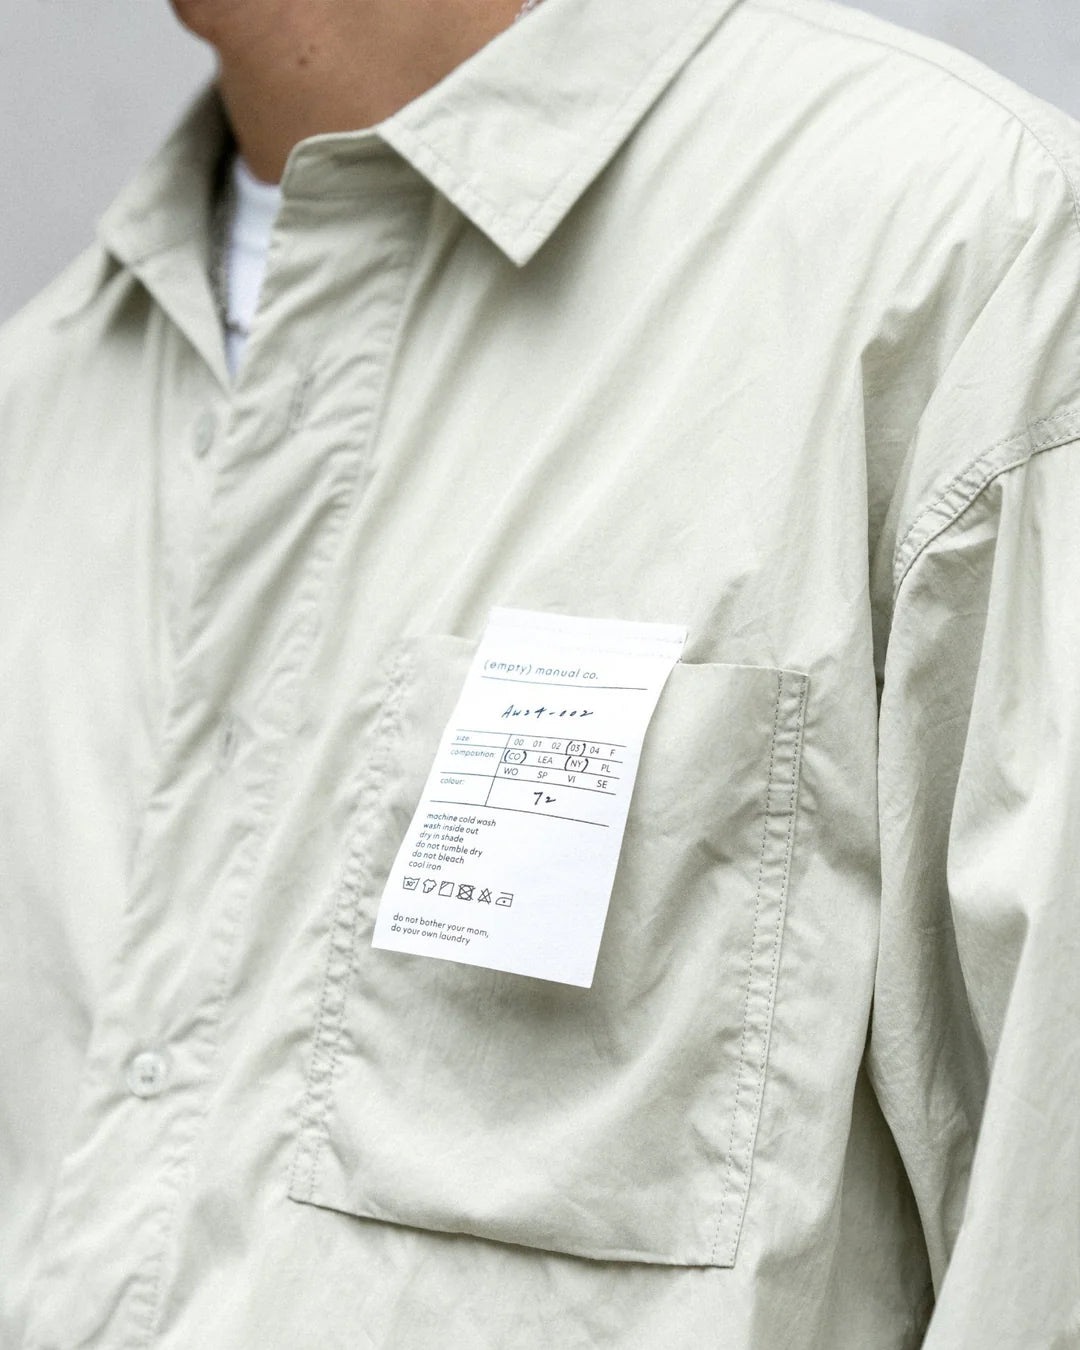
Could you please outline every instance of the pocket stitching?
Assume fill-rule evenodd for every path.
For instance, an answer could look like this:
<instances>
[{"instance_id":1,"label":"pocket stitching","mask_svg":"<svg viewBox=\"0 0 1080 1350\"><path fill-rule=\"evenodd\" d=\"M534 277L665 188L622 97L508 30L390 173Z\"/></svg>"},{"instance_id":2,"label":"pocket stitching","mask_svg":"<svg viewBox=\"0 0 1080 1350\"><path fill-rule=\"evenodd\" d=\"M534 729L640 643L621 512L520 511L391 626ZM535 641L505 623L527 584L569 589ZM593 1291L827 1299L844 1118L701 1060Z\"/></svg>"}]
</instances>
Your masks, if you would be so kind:
<instances>
[{"instance_id":1,"label":"pocket stitching","mask_svg":"<svg viewBox=\"0 0 1080 1350\"><path fill-rule=\"evenodd\" d=\"M755 911L741 1033L735 1091L720 1204L711 1251L712 1264L731 1267L735 1263L748 1195L752 1162L769 1049L792 856L801 765L802 737L809 677L782 670L778 672L776 704L766 786L762 841L755 897ZM790 788L788 794L788 824L783 849L783 871L776 889L777 915L772 945L773 951L768 990L768 1000L759 1060L755 1072L755 1100L743 1155L742 1210L736 1218L727 1253L722 1260L718 1251L723 1235L724 1214L733 1191L732 1176L736 1158L735 1143L748 1060L747 1047L751 995L754 983L754 959L757 949L764 895L769 836L776 813L771 803L778 785L774 780L784 704L785 679L797 679L799 691L792 717L793 742L790 754Z\"/></svg>"},{"instance_id":2,"label":"pocket stitching","mask_svg":"<svg viewBox=\"0 0 1080 1350\"><path fill-rule=\"evenodd\" d=\"M350 981L356 969L355 954L360 911L358 900L361 888L364 831L359 826L370 815L386 777L392 745L399 730L404 693L410 682L411 662L408 646L401 644L393 658L386 681L384 701L374 730L372 755L360 779L352 837L357 843L348 853L340 877L319 998L319 1010L312 1039L307 1084L301 1110L300 1136L293 1159L288 1192L292 1199L319 1204L318 1177L321 1156L328 1137L328 1118L343 1037L342 1029ZM307 1178L300 1177L306 1159ZM347 931L347 942L341 943L340 936ZM326 1058L320 1069L320 1055Z\"/></svg>"}]
</instances>

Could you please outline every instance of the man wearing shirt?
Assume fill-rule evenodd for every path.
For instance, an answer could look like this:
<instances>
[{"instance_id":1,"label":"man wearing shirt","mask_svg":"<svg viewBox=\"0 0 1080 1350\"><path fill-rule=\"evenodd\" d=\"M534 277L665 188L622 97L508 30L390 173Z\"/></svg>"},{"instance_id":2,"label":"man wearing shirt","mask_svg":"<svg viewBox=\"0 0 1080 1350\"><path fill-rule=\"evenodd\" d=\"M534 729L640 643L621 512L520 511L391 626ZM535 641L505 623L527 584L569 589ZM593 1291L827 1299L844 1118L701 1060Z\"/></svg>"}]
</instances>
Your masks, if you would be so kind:
<instances>
[{"instance_id":1,"label":"man wearing shirt","mask_svg":"<svg viewBox=\"0 0 1080 1350\"><path fill-rule=\"evenodd\" d=\"M1080 817L1080 248L1075 127L958 54L818 0L550 0L515 23L516 3L185 1L181 15L219 49L221 81L103 219L98 243L0 335L0 907L0 1328L4 1350L109 1347L702 1350L1060 1350L1080 1336L1076 828ZM682 625L690 634L649 727L591 989L371 947L379 897L489 612L494 607ZM245 282L243 192L278 182L261 282Z\"/></svg>"}]
</instances>

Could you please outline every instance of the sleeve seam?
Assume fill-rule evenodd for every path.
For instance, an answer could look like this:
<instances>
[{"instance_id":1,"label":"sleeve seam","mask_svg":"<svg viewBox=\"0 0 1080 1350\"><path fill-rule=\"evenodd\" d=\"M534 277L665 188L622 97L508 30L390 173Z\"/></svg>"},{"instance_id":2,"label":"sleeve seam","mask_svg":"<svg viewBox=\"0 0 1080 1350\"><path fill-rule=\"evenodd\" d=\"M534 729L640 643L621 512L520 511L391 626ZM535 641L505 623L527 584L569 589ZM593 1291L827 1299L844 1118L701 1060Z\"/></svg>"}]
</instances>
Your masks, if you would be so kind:
<instances>
[{"instance_id":1,"label":"sleeve seam","mask_svg":"<svg viewBox=\"0 0 1080 1350\"><path fill-rule=\"evenodd\" d=\"M893 596L894 604L906 577L927 547L954 524L997 478L1026 464L1037 454L1080 441L1080 408L1074 408L1033 422L1024 431L997 442L969 463L944 486L937 496L917 513L895 549L893 571Z\"/></svg>"}]
</instances>

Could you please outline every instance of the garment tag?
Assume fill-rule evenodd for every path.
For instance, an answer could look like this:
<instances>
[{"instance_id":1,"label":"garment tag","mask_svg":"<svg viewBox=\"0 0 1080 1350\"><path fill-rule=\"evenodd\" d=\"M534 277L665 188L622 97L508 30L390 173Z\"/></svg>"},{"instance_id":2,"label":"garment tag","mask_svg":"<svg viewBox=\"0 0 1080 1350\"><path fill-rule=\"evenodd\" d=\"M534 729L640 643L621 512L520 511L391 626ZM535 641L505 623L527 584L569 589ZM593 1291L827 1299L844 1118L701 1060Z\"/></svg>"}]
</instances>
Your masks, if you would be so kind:
<instances>
[{"instance_id":1,"label":"garment tag","mask_svg":"<svg viewBox=\"0 0 1080 1350\"><path fill-rule=\"evenodd\" d=\"M686 629L668 625L579 618L495 608L441 741L420 801L391 870L376 919L373 946L587 987L591 985L644 737L661 690L685 643Z\"/></svg>"}]
</instances>

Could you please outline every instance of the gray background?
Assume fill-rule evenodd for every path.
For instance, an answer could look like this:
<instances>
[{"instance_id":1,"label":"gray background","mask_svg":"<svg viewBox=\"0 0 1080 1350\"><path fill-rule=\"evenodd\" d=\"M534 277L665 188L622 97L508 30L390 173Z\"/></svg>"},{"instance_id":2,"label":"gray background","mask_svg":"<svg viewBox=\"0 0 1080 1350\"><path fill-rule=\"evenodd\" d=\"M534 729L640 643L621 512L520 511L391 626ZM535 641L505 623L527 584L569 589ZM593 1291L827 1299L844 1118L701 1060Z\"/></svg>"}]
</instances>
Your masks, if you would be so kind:
<instances>
[{"instance_id":1,"label":"gray background","mask_svg":"<svg viewBox=\"0 0 1080 1350\"><path fill-rule=\"evenodd\" d=\"M209 52L179 28L165 0L0 0L0 297L0 321L38 290L90 237L97 216L135 166L148 155L175 120L184 103L213 70ZM860 7L963 48L1080 118L1080 7L1075 0L862 0Z\"/></svg>"}]
</instances>

